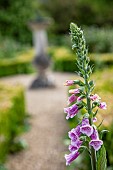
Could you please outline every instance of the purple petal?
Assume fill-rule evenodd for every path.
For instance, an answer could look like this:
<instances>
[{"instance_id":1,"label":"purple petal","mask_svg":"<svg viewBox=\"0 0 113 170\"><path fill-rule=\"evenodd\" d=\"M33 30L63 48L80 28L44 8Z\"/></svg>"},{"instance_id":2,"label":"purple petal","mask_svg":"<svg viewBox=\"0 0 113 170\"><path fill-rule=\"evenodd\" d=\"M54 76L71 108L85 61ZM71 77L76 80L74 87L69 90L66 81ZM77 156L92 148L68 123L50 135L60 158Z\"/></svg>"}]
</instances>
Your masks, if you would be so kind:
<instances>
[{"instance_id":1,"label":"purple petal","mask_svg":"<svg viewBox=\"0 0 113 170\"><path fill-rule=\"evenodd\" d=\"M93 119L93 122L96 122L97 120L97 118L95 116Z\"/></svg>"},{"instance_id":2,"label":"purple petal","mask_svg":"<svg viewBox=\"0 0 113 170\"><path fill-rule=\"evenodd\" d=\"M80 129L80 125L77 126L77 127L73 129L73 132L79 136L81 135Z\"/></svg>"},{"instance_id":3,"label":"purple petal","mask_svg":"<svg viewBox=\"0 0 113 170\"><path fill-rule=\"evenodd\" d=\"M74 80L65 80L67 81L63 84L66 86L69 86L74 84Z\"/></svg>"},{"instance_id":4,"label":"purple petal","mask_svg":"<svg viewBox=\"0 0 113 170\"><path fill-rule=\"evenodd\" d=\"M84 118L82 121L82 126L87 125L89 125L89 119L88 118Z\"/></svg>"},{"instance_id":5,"label":"purple petal","mask_svg":"<svg viewBox=\"0 0 113 170\"><path fill-rule=\"evenodd\" d=\"M96 94L92 95L91 94L90 99L93 101L97 101L98 102L101 98Z\"/></svg>"},{"instance_id":6,"label":"purple petal","mask_svg":"<svg viewBox=\"0 0 113 170\"><path fill-rule=\"evenodd\" d=\"M78 151L76 151L69 154L70 155L65 154L66 164L66 165L70 165L70 163L76 159L80 154Z\"/></svg>"},{"instance_id":7,"label":"purple petal","mask_svg":"<svg viewBox=\"0 0 113 170\"><path fill-rule=\"evenodd\" d=\"M83 142L84 141L78 140L76 141L71 141L71 145L72 145L79 148Z\"/></svg>"},{"instance_id":8,"label":"purple petal","mask_svg":"<svg viewBox=\"0 0 113 170\"><path fill-rule=\"evenodd\" d=\"M87 125L80 127L81 134L82 133L88 136L91 136L93 132L93 127L89 125Z\"/></svg>"},{"instance_id":9,"label":"purple petal","mask_svg":"<svg viewBox=\"0 0 113 170\"><path fill-rule=\"evenodd\" d=\"M97 151L101 148L101 145L103 145L103 141L101 140L91 140L89 144L91 146Z\"/></svg>"},{"instance_id":10,"label":"purple petal","mask_svg":"<svg viewBox=\"0 0 113 170\"><path fill-rule=\"evenodd\" d=\"M101 102L99 106L100 109L107 109L107 106L105 102Z\"/></svg>"},{"instance_id":11,"label":"purple petal","mask_svg":"<svg viewBox=\"0 0 113 170\"><path fill-rule=\"evenodd\" d=\"M72 104L71 103L76 101L77 99L77 95L76 97L73 93L68 99L68 104Z\"/></svg>"},{"instance_id":12,"label":"purple petal","mask_svg":"<svg viewBox=\"0 0 113 170\"><path fill-rule=\"evenodd\" d=\"M96 129L93 129L93 132L91 136L89 137L93 140L98 140L99 139L98 132Z\"/></svg>"},{"instance_id":13,"label":"purple petal","mask_svg":"<svg viewBox=\"0 0 113 170\"><path fill-rule=\"evenodd\" d=\"M79 137L81 134L80 129L80 125L76 126L78 127L72 129L72 130L68 132L68 134L71 139L76 136L76 138L80 138Z\"/></svg>"},{"instance_id":14,"label":"purple petal","mask_svg":"<svg viewBox=\"0 0 113 170\"><path fill-rule=\"evenodd\" d=\"M69 111L69 107L65 108L64 109L64 113L68 113Z\"/></svg>"},{"instance_id":15,"label":"purple petal","mask_svg":"<svg viewBox=\"0 0 113 170\"><path fill-rule=\"evenodd\" d=\"M78 150L78 147L77 146L69 145L69 151L72 152Z\"/></svg>"},{"instance_id":16,"label":"purple petal","mask_svg":"<svg viewBox=\"0 0 113 170\"><path fill-rule=\"evenodd\" d=\"M74 114L78 113L78 106L75 104L71 106L69 110L70 115L76 115Z\"/></svg>"},{"instance_id":17,"label":"purple petal","mask_svg":"<svg viewBox=\"0 0 113 170\"><path fill-rule=\"evenodd\" d=\"M83 99L80 95L77 99L77 101L81 101Z\"/></svg>"},{"instance_id":18,"label":"purple petal","mask_svg":"<svg viewBox=\"0 0 113 170\"><path fill-rule=\"evenodd\" d=\"M80 93L80 90L78 89L73 89L69 90L69 93L72 94L76 94Z\"/></svg>"},{"instance_id":19,"label":"purple petal","mask_svg":"<svg viewBox=\"0 0 113 170\"><path fill-rule=\"evenodd\" d=\"M79 139L78 135L76 135L73 131L73 129L69 132L68 133L69 138L73 141L77 141Z\"/></svg>"},{"instance_id":20,"label":"purple petal","mask_svg":"<svg viewBox=\"0 0 113 170\"><path fill-rule=\"evenodd\" d=\"M72 105L72 106L65 108L64 107L64 112L67 113L66 119L73 118L78 112L78 106L75 104Z\"/></svg>"}]
</instances>

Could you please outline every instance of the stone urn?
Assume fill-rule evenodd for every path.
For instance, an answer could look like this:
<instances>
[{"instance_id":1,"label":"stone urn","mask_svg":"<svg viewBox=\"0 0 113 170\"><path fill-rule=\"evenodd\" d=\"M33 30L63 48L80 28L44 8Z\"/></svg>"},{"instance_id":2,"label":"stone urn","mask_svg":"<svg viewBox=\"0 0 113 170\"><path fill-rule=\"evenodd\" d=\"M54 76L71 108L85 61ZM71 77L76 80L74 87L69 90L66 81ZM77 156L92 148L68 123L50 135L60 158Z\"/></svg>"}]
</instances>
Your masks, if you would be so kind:
<instances>
[{"instance_id":1,"label":"stone urn","mask_svg":"<svg viewBox=\"0 0 113 170\"><path fill-rule=\"evenodd\" d=\"M55 86L53 80L48 77L46 73L46 71L50 64L50 60L48 55L47 54L48 41L47 34L47 29L51 22L50 23L50 19L41 17L42 16L38 16L36 20L29 22L29 26L32 31L33 35L33 42L35 50L35 54L33 62L33 64L37 70L37 74L38 73L36 78L32 83L30 87L30 88L34 89L38 88L53 87Z\"/></svg>"}]
</instances>

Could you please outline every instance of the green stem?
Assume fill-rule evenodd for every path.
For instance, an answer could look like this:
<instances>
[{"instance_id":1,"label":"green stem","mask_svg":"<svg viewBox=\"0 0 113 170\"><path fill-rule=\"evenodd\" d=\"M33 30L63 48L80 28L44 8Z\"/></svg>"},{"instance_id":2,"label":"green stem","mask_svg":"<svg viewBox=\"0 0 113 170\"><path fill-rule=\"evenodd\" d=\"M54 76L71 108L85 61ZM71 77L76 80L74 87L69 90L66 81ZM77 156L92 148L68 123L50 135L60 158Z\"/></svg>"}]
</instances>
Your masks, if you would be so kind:
<instances>
[{"instance_id":1,"label":"green stem","mask_svg":"<svg viewBox=\"0 0 113 170\"><path fill-rule=\"evenodd\" d=\"M92 146L91 147L91 162L92 170L96 170L96 152Z\"/></svg>"},{"instance_id":2,"label":"green stem","mask_svg":"<svg viewBox=\"0 0 113 170\"><path fill-rule=\"evenodd\" d=\"M91 91L89 83L89 78L91 71L92 73L91 68L89 64L89 58L87 56L88 51L86 45L86 43L82 30L75 25L76 24L71 23L70 27L71 31L71 36L73 45L72 48L74 51L76 48L76 52L78 57L78 65L80 76L84 78L86 98L87 101L86 105L87 103L87 109L89 116L89 122L92 127L93 123L93 115L92 111L90 95ZM91 155L91 160L92 170L96 170L96 153L94 149L92 148L94 147L90 147Z\"/></svg>"},{"instance_id":3,"label":"green stem","mask_svg":"<svg viewBox=\"0 0 113 170\"><path fill-rule=\"evenodd\" d=\"M86 75L85 77L85 81L86 89L86 93L87 105L87 109L90 116L89 119L90 125L94 124L93 123L93 115L92 114L91 103L89 95L90 97L90 90L87 77ZM92 170L96 170L96 153L93 147L90 147L91 153L91 162ZM85 74L87 75L87 73Z\"/></svg>"}]
</instances>

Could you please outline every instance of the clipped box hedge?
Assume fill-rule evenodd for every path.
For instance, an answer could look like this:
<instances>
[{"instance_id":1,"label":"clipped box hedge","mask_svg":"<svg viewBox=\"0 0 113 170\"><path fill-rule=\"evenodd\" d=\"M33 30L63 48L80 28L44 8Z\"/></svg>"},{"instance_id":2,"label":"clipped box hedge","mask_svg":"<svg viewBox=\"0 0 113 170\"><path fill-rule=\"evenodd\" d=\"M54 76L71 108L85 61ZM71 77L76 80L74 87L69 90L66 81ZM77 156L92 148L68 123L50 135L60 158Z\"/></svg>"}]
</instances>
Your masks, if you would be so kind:
<instances>
[{"instance_id":1,"label":"clipped box hedge","mask_svg":"<svg viewBox=\"0 0 113 170\"><path fill-rule=\"evenodd\" d=\"M78 71L77 64L76 66L75 61L76 55L71 51L73 50L63 47L55 47L57 48L52 48L49 50L53 60L53 70L57 71L72 72ZM90 56L90 64L93 65L94 65L94 71L100 69L104 69L104 68L113 66L113 53L107 53L105 54L92 54L88 55Z\"/></svg>"},{"instance_id":2,"label":"clipped box hedge","mask_svg":"<svg viewBox=\"0 0 113 170\"><path fill-rule=\"evenodd\" d=\"M16 74L24 73L28 73L32 72L33 68L32 67L32 59L34 54L33 50L30 50L25 53L22 53L22 54L16 57L9 59L0 59L0 77L11 75Z\"/></svg>"},{"instance_id":3,"label":"clipped box hedge","mask_svg":"<svg viewBox=\"0 0 113 170\"><path fill-rule=\"evenodd\" d=\"M16 137L17 137L22 133L23 129L24 122L26 115L25 111L25 107L24 94L23 87L19 85L13 86L15 85L8 85L0 84L0 164L1 164L5 161L6 157L15 141Z\"/></svg>"},{"instance_id":4,"label":"clipped box hedge","mask_svg":"<svg viewBox=\"0 0 113 170\"><path fill-rule=\"evenodd\" d=\"M51 48L50 47L49 52L52 57L53 63L53 70L57 71L72 72L78 69L77 68L77 67L75 63L75 56L71 51L70 49L63 47L54 47L56 48Z\"/></svg>"}]
</instances>

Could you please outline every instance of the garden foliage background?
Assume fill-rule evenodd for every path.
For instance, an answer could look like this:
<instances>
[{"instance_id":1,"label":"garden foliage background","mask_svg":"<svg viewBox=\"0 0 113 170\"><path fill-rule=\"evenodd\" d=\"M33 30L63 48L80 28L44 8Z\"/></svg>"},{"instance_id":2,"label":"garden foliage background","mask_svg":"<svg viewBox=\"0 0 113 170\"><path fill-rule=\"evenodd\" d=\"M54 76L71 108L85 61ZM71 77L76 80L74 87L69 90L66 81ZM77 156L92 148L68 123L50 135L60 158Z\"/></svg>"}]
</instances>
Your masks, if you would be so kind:
<instances>
[{"instance_id":1,"label":"garden foliage background","mask_svg":"<svg viewBox=\"0 0 113 170\"><path fill-rule=\"evenodd\" d=\"M111 102L113 97L113 89L112 91L113 83L112 75L113 73L113 6L113 0L70 0L72 1L67 0L63 1L59 0L32 0L0 0L0 77L23 73L26 74L30 73L35 72L31 63L33 58L34 53L32 49L32 35L31 31L28 27L29 21L33 20L39 16L47 16L52 18L52 23L48 30L49 42L48 54L51 58L52 62L52 68L54 71L67 72L73 72L77 70L75 63L75 59L76 57L71 50L71 43L69 35L69 26L70 22L74 22L83 28L88 46L89 51L90 55L91 63L95 65L94 72L94 77L98 82L96 92L102 93L103 99L107 100L108 108L108 112L104 115L106 124L102 124L111 132L105 136L105 143L107 150L108 160L108 164L109 168L113 169L113 155L112 157L113 144L112 140L113 136L113 131L112 127L113 121L112 114L113 106ZM14 138L10 141L12 132L14 130L15 132L15 136L18 136L20 130L18 130L26 116L24 107L24 90L17 87L13 88L16 90L8 90L11 88L6 86L2 87L0 84L0 89L1 93L0 98L0 106L3 105L0 110L0 124L4 126L1 128L0 135L6 135L7 140L5 144L0 144L0 148L5 145L6 146L5 152L0 152L0 163L3 163L5 161L5 157L9 151L8 147L10 142L13 142ZM8 122L8 126L1 122L8 121L8 116L12 117L13 124L14 129L10 127L11 122ZM18 108L16 104L17 100L21 101L23 108ZM15 107L7 110L9 103L13 103ZM17 116L18 110L19 109L22 109L21 114L22 112L21 118ZM72 120L69 124L70 127L74 125ZM14 124L18 121L18 129ZM22 99L17 99L16 99L15 95L16 93L17 97ZM2 101L7 101L4 105ZM15 111L10 113L10 109ZM13 94L15 99L13 100L12 98ZM9 97L7 99L7 92ZM71 166L70 169L74 169ZM89 160L85 160L86 162Z\"/></svg>"}]
</instances>

